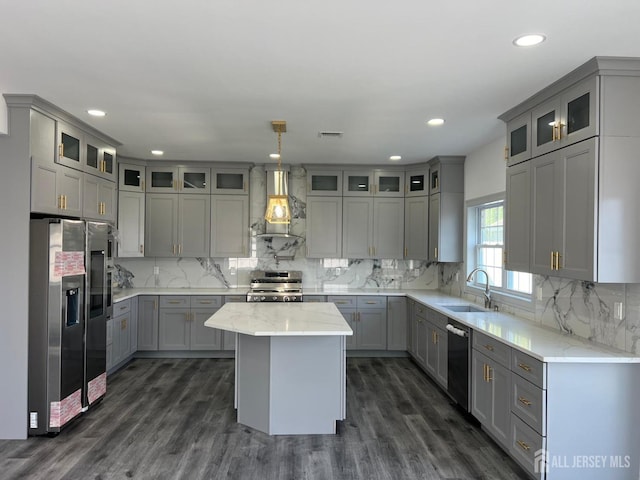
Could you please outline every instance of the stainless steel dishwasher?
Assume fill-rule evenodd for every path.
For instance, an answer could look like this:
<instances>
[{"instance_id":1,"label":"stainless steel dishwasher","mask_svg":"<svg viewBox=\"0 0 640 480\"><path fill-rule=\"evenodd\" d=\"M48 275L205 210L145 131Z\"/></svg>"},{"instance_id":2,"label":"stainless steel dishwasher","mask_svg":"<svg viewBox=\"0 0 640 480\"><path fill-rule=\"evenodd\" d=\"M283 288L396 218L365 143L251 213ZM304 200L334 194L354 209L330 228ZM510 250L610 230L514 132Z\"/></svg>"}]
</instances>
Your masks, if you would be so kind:
<instances>
[{"instance_id":1,"label":"stainless steel dishwasher","mask_svg":"<svg viewBox=\"0 0 640 480\"><path fill-rule=\"evenodd\" d=\"M447 389L450 396L467 412L469 412L470 373L470 337L471 333L470 328L449 319L446 328L448 332L448 349L447 358L448 362L447 381Z\"/></svg>"}]
</instances>

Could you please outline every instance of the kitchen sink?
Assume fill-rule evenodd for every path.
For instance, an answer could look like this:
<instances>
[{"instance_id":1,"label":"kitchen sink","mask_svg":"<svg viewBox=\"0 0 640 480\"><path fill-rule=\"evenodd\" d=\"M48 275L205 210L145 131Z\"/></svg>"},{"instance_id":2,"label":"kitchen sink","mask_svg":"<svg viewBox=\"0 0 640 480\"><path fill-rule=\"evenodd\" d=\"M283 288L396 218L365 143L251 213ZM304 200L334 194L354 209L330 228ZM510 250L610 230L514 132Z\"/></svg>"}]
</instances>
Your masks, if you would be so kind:
<instances>
[{"instance_id":1,"label":"kitchen sink","mask_svg":"<svg viewBox=\"0 0 640 480\"><path fill-rule=\"evenodd\" d=\"M443 308L455 312L479 313L485 313L488 311L471 305L439 305Z\"/></svg>"}]
</instances>

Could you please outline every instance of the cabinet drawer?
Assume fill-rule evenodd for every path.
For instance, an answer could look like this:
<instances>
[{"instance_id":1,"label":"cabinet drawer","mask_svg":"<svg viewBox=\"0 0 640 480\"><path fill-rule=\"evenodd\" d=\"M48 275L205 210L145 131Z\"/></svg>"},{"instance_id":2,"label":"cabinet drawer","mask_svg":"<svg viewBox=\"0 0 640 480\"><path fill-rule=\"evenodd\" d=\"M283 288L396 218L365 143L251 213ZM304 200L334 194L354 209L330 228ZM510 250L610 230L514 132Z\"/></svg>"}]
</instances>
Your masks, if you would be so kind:
<instances>
[{"instance_id":1,"label":"cabinet drawer","mask_svg":"<svg viewBox=\"0 0 640 480\"><path fill-rule=\"evenodd\" d=\"M160 308L185 308L190 306L190 296L173 296L166 295L160 296L160 300L159 302Z\"/></svg>"},{"instance_id":2,"label":"cabinet drawer","mask_svg":"<svg viewBox=\"0 0 640 480\"><path fill-rule=\"evenodd\" d=\"M501 342L481 333L475 330L473 332L473 347L506 367L509 368L511 364L510 362L511 354L511 348Z\"/></svg>"},{"instance_id":3,"label":"cabinet drawer","mask_svg":"<svg viewBox=\"0 0 640 480\"><path fill-rule=\"evenodd\" d=\"M339 308L355 308L357 303L357 296L328 296L327 301L335 304Z\"/></svg>"},{"instance_id":4,"label":"cabinet drawer","mask_svg":"<svg viewBox=\"0 0 640 480\"><path fill-rule=\"evenodd\" d=\"M359 309L366 308L382 308L386 309L386 296L357 296L357 306Z\"/></svg>"},{"instance_id":5,"label":"cabinet drawer","mask_svg":"<svg viewBox=\"0 0 640 480\"><path fill-rule=\"evenodd\" d=\"M222 296L191 296L190 301L190 306L193 308L207 308L214 307L216 308L222 305Z\"/></svg>"},{"instance_id":6,"label":"cabinet drawer","mask_svg":"<svg viewBox=\"0 0 640 480\"><path fill-rule=\"evenodd\" d=\"M509 450L513 458L528 472L536 478L541 478L541 474L536 472L534 468L536 453L542 450L546 449L546 438L540 435L527 425L514 414L512 412L511 417L511 428Z\"/></svg>"},{"instance_id":7,"label":"cabinet drawer","mask_svg":"<svg viewBox=\"0 0 640 480\"><path fill-rule=\"evenodd\" d=\"M304 295L303 297L303 301L309 303L322 303L326 302L326 297L321 295Z\"/></svg>"},{"instance_id":8,"label":"cabinet drawer","mask_svg":"<svg viewBox=\"0 0 640 480\"><path fill-rule=\"evenodd\" d=\"M437 327L443 330L446 330L446 326L448 322L448 318L443 314L431 309L427 309L427 319Z\"/></svg>"},{"instance_id":9,"label":"cabinet drawer","mask_svg":"<svg viewBox=\"0 0 640 480\"><path fill-rule=\"evenodd\" d=\"M546 435L546 391L540 388L512 372L511 374L512 388L511 411L541 435Z\"/></svg>"},{"instance_id":10,"label":"cabinet drawer","mask_svg":"<svg viewBox=\"0 0 640 480\"><path fill-rule=\"evenodd\" d=\"M231 303L246 302L246 296L242 295L243 296L237 295L228 295L224 297L224 302L227 303Z\"/></svg>"},{"instance_id":11,"label":"cabinet drawer","mask_svg":"<svg viewBox=\"0 0 640 480\"><path fill-rule=\"evenodd\" d=\"M131 308L131 299L127 299L127 300L120 301L116 303L114 303L113 308L113 317L116 317L123 314L129 313Z\"/></svg>"},{"instance_id":12,"label":"cabinet drawer","mask_svg":"<svg viewBox=\"0 0 640 480\"><path fill-rule=\"evenodd\" d=\"M427 310L429 310L427 307L415 301L413 311L414 315L423 319L427 319Z\"/></svg>"},{"instance_id":13,"label":"cabinet drawer","mask_svg":"<svg viewBox=\"0 0 640 480\"><path fill-rule=\"evenodd\" d=\"M541 388L546 388L546 374L546 365L542 362L530 356L515 349L512 349L512 359L511 370Z\"/></svg>"}]
</instances>

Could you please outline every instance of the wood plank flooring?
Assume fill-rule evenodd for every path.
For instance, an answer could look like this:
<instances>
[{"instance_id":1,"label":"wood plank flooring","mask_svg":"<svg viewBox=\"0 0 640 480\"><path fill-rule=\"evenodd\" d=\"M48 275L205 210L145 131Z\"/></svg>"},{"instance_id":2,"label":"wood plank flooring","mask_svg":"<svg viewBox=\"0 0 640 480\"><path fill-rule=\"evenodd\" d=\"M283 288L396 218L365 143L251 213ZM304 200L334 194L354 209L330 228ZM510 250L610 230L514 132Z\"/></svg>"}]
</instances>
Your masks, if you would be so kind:
<instances>
[{"instance_id":1,"label":"wood plank flooring","mask_svg":"<svg viewBox=\"0 0 640 480\"><path fill-rule=\"evenodd\" d=\"M527 476L479 427L469 422L409 358L348 358L347 419L341 424L339 435L269 436L236 423L233 402L234 363L232 359L137 359L109 378L107 398L55 438L40 437L21 441L0 441L0 479L93 480L128 479L322 479L410 480L415 479L520 479Z\"/></svg>"}]
</instances>

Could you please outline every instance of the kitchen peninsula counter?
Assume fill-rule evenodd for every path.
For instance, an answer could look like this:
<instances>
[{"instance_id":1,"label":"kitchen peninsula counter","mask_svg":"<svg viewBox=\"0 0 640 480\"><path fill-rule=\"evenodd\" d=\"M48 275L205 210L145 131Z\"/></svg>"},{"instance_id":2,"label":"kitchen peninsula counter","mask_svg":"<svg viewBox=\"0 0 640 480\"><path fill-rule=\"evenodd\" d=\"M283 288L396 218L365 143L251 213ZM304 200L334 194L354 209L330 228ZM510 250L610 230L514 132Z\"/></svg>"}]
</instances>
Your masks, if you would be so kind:
<instances>
[{"instance_id":1,"label":"kitchen peninsula counter","mask_svg":"<svg viewBox=\"0 0 640 480\"><path fill-rule=\"evenodd\" d=\"M346 360L345 337L354 334L335 305L330 303L227 303L205 322L205 326L237 333L235 380L235 404L238 422L272 435L311 434L336 434L336 422L344 419L346 414Z\"/></svg>"}]
</instances>

